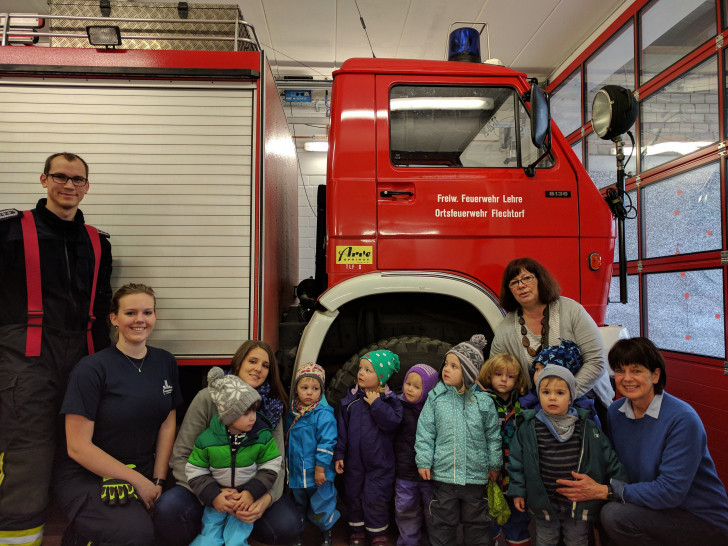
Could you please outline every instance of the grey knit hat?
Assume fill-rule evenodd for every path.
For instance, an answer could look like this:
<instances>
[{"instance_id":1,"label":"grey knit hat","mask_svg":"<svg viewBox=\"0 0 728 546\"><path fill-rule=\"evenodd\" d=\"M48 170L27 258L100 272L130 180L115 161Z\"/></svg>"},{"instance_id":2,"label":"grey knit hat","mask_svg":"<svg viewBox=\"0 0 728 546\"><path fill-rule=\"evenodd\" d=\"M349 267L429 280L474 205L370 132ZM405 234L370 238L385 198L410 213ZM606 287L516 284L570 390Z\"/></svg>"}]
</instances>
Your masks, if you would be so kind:
<instances>
[{"instance_id":1,"label":"grey knit hat","mask_svg":"<svg viewBox=\"0 0 728 546\"><path fill-rule=\"evenodd\" d=\"M243 415L257 402L261 400L259 393L236 375L225 375L222 369L218 367L212 367L208 373L208 389L212 399L218 411L220 420L226 426L231 424Z\"/></svg>"},{"instance_id":2,"label":"grey knit hat","mask_svg":"<svg viewBox=\"0 0 728 546\"><path fill-rule=\"evenodd\" d=\"M457 356L461 364L463 374L464 386L468 390L474 383L484 362L484 357L483 350L488 342L483 334L474 334L469 341L462 342L454 346L446 353L445 357L451 353Z\"/></svg>"},{"instance_id":3,"label":"grey knit hat","mask_svg":"<svg viewBox=\"0 0 728 546\"><path fill-rule=\"evenodd\" d=\"M540 393L540 385L543 380L548 377L557 377L563 380L567 383L570 393L572 404L575 399L576 389L576 381L573 374L566 368L559 365L550 364L545 366L538 376L536 388L538 393Z\"/></svg>"}]
</instances>

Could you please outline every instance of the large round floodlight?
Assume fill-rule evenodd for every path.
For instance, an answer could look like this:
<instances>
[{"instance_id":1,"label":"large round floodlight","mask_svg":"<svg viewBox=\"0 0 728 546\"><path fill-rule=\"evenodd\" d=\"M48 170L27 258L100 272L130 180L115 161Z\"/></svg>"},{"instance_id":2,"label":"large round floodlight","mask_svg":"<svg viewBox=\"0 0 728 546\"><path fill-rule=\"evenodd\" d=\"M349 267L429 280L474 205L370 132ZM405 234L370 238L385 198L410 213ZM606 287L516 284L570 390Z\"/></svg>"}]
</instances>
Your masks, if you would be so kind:
<instances>
[{"instance_id":1,"label":"large round floodlight","mask_svg":"<svg viewBox=\"0 0 728 546\"><path fill-rule=\"evenodd\" d=\"M631 91L620 86L612 85L607 85L597 92L592 105L592 124L594 131L601 139L610 140L628 131L635 122L638 112L638 105Z\"/></svg>"}]
</instances>

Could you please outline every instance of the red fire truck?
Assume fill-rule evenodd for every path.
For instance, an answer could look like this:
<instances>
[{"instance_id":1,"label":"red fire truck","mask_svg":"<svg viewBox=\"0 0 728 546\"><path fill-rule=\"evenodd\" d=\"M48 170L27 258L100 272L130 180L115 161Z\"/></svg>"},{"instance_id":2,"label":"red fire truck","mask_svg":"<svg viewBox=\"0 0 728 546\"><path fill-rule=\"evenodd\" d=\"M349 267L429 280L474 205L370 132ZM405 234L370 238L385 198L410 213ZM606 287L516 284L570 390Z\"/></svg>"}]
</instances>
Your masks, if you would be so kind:
<instances>
[{"instance_id":1,"label":"red fire truck","mask_svg":"<svg viewBox=\"0 0 728 546\"><path fill-rule=\"evenodd\" d=\"M501 66L443 61L351 59L334 74L325 201L320 195L319 214L320 239L318 276L299 285L299 298L310 307L310 316L298 346L295 365L317 360L337 372L327 394L335 402L354 381L359 357L369 347L391 348L403 360L403 370L416 361L439 364L448 346L481 332L492 339L494 326L504 317L497 303L504 266L515 257L530 256L544 264L558 279L565 295L581 302L598 324L604 324L615 237L614 219L606 203L557 127L551 123L543 94L526 75Z\"/></svg>"}]
</instances>

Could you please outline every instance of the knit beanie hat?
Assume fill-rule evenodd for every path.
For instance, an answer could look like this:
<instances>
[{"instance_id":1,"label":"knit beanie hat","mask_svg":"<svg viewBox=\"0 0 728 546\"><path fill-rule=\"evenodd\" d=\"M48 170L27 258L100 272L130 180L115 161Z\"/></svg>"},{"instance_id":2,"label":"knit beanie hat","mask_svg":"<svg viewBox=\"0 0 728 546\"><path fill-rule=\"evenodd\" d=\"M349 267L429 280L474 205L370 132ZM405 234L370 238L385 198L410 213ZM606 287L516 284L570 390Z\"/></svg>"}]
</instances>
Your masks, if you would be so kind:
<instances>
[{"instance_id":1,"label":"knit beanie hat","mask_svg":"<svg viewBox=\"0 0 728 546\"><path fill-rule=\"evenodd\" d=\"M422 406L424 403L430 391L436 384L438 380L438 372L430 366L426 364L416 364L409 369L404 379L412 373L414 373L420 376L422 380L422 391L419 399L413 404L416 406Z\"/></svg>"},{"instance_id":2,"label":"knit beanie hat","mask_svg":"<svg viewBox=\"0 0 728 546\"><path fill-rule=\"evenodd\" d=\"M583 362L581 351L578 345L573 341L560 338L561 342L559 345L547 346L534 358L531 369L535 368L535 364L540 362L545 366L550 364L560 366L566 368L574 375L581 369Z\"/></svg>"},{"instance_id":3,"label":"knit beanie hat","mask_svg":"<svg viewBox=\"0 0 728 546\"><path fill-rule=\"evenodd\" d=\"M360 358L370 361L377 375L382 386L387 382L392 375L400 370L400 361L398 355L388 350L375 350L367 353Z\"/></svg>"},{"instance_id":4,"label":"knit beanie hat","mask_svg":"<svg viewBox=\"0 0 728 546\"><path fill-rule=\"evenodd\" d=\"M484 360L483 350L488 342L483 334L474 334L469 341L462 342L454 346L446 353L445 357L451 353L456 355L460 362L462 369L465 389L468 389L474 384Z\"/></svg>"},{"instance_id":5,"label":"knit beanie hat","mask_svg":"<svg viewBox=\"0 0 728 546\"><path fill-rule=\"evenodd\" d=\"M536 388L538 393L540 393L540 385L543 380L549 377L557 377L563 380L567 383L570 393L572 404L575 399L576 389L576 381L572 373L567 368L560 366L551 364L546 366L538 375Z\"/></svg>"},{"instance_id":6,"label":"knit beanie hat","mask_svg":"<svg viewBox=\"0 0 728 546\"><path fill-rule=\"evenodd\" d=\"M222 369L218 367L212 367L208 373L208 389L212 399L218 411L220 420L226 426L231 424L243 415L257 402L261 400L260 394L236 375L225 375Z\"/></svg>"},{"instance_id":7,"label":"knit beanie hat","mask_svg":"<svg viewBox=\"0 0 728 546\"><path fill-rule=\"evenodd\" d=\"M293 385L294 392L298 383L302 378L311 377L318 380L322 391L324 390L325 382L325 371L321 366L312 362L310 362L299 368L296 374Z\"/></svg>"}]
</instances>

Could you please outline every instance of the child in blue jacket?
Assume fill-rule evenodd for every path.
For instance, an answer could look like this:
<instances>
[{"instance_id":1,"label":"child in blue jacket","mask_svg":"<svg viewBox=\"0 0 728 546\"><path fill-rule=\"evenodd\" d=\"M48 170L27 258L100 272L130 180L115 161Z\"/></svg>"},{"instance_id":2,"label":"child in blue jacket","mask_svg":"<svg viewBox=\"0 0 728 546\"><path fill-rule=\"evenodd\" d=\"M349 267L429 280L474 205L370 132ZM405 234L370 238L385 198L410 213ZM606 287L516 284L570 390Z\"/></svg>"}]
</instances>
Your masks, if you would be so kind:
<instances>
[{"instance_id":1,"label":"child in blue jacket","mask_svg":"<svg viewBox=\"0 0 728 546\"><path fill-rule=\"evenodd\" d=\"M337 497L334 481L335 475L333 461L334 449L337 437L337 425L333 410L328 404L323 393L325 382L325 373L322 367L314 363L308 363L297 370L293 385L294 398L290 410L285 419L284 428L287 440L287 456L288 484L295 502L308 519L320 529L322 534L322 546L331 546L332 542L331 529L340 516L336 508Z\"/></svg>"},{"instance_id":2,"label":"child in blue jacket","mask_svg":"<svg viewBox=\"0 0 728 546\"><path fill-rule=\"evenodd\" d=\"M492 545L491 519L488 514L487 485L489 479L495 481L502 466L502 454L499 418L491 397L476 385L475 381L484 359L482 351L486 343L484 336L477 334L468 341L457 344L446 354L439 381L428 396L418 422L415 447L418 470L423 480L434 480L434 490L431 504L429 537L432 546L450 546L457 543L456 534L458 524L463 524L463 542L469 546Z\"/></svg>"},{"instance_id":3,"label":"child in blue jacket","mask_svg":"<svg viewBox=\"0 0 728 546\"><path fill-rule=\"evenodd\" d=\"M388 544L387 534L395 474L393 445L395 432L402 418L402 407L400 401L385 383L400 367L399 356L387 350L376 350L365 354L361 359L356 386L342 399L338 417L338 438L334 457L337 473L344 474L345 495L350 531L350 545L364 545L368 534L372 545Z\"/></svg>"}]
</instances>

